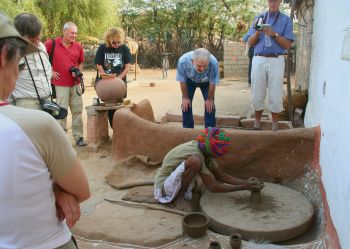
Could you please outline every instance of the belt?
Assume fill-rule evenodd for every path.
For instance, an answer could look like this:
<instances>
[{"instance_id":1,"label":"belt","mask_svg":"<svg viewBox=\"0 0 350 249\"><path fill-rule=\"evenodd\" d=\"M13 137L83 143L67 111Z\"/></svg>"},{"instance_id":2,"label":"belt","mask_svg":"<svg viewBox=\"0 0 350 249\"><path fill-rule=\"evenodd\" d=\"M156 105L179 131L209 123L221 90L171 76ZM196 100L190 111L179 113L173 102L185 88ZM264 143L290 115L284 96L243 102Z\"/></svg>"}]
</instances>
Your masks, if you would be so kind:
<instances>
[{"instance_id":1,"label":"belt","mask_svg":"<svg viewBox=\"0 0 350 249\"><path fill-rule=\"evenodd\" d=\"M255 56L270 57L274 57L275 58L281 55L285 55L283 54L279 54L275 53L277 54L255 54Z\"/></svg>"}]
</instances>

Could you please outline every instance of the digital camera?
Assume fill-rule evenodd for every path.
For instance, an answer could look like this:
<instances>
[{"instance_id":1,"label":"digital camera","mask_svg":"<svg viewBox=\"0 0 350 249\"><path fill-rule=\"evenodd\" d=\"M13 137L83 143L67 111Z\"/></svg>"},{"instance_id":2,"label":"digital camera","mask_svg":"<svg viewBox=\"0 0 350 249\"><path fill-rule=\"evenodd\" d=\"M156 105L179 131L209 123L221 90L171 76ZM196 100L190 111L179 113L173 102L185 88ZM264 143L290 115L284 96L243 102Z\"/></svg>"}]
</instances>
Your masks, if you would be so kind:
<instances>
[{"instance_id":1,"label":"digital camera","mask_svg":"<svg viewBox=\"0 0 350 249\"><path fill-rule=\"evenodd\" d=\"M75 73L76 77L77 77L81 78L83 75L83 73L79 70L80 69L74 66L71 66L69 69L69 70L71 73Z\"/></svg>"},{"instance_id":2,"label":"digital camera","mask_svg":"<svg viewBox=\"0 0 350 249\"><path fill-rule=\"evenodd\" d=\"M263 30L264 29L270 28L272 26L269 24L264 24L263 21L263 17L259 17L256 23L254 28L259 31Z\"/></svg>"}]
</instances>

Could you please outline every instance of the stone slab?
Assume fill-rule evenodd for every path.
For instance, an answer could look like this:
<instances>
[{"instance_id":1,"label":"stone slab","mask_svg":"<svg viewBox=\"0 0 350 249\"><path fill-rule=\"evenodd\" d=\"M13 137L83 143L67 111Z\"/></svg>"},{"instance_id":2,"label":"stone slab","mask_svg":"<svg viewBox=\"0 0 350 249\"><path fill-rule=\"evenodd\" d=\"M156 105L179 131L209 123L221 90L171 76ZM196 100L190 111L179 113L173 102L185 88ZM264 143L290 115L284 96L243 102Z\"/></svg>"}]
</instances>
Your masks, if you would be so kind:
<instances>
[{"instance_id":1,"label":"stone slab","mask_svg":"<svg viewBox=\"0 0 350 249\"><path fill-rule=\"evenodd\" d=\"M253 128L254 126L255 119L243 119L241 120L240 121L240 126L244 128ZM280 121L278 122L279 126L278 125L279 130L291 129L293 128L292 123L293 122L287 121ZM270 120L266 120L262 119L261 122L261 126L262 130L271 130L272 128L272 121Z\"/></svg>"},{"instance_id":2,"label":"stone slab","mask_svg":"<svg viewBox=\"0 0 350 249\"><path fill-rule=\"evenodd\" d=\"M273 241L271 242L281 241L293 238L301 234L307 230L311 223L314 213L314 209L311 203L300 193L292 189L280 185L269 183L265 183L265 187L261 190L261 202L253 202L250 198L251 191L246 190L227 193L214 193L206 192L202 197L200 201L200 208L210 219L210 227L215 231L225 235L229 235L234 232L239 232L245 240L266 241Z\"/></svg>"}]
</instances>

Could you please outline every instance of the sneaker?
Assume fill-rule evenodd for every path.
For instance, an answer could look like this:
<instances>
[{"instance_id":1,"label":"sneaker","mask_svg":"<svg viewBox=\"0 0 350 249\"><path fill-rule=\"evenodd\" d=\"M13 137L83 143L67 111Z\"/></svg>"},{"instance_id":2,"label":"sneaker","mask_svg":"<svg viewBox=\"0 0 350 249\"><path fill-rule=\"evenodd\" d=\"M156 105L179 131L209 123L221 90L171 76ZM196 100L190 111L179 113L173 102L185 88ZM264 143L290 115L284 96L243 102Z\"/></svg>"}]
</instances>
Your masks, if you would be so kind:
<instances>
[{"instance_id":1,"label":"sneaker","mask_svg":"<svg viewBox=\"0 0 350 249\"><path fill-rule=\"evenodd\" d=\"M76 145L82 147L87 145L85 141L84 141L82 137L79 137L76 141Z\"/></svg>"}]
</instances>

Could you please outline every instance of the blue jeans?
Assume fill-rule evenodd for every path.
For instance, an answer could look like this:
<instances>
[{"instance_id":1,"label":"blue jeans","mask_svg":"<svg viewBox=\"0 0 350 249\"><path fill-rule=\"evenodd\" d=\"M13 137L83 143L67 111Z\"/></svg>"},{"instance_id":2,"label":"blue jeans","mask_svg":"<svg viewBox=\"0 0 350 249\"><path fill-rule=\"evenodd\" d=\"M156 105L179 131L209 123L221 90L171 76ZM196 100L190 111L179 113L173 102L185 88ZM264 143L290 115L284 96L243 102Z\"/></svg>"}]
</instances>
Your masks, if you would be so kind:
<instances>
[{"instance_id":1,"label":"blue jeans","mask_svg":"<svg viewBox=\"0 0 350 249\"><path fill-rule=\"evenodd\" d=\"M188 78L186 84L187 88L188 96L191 101L191 107L188 108L186 112L182 112L183 128L194 128L194 123L192 109L192 102L195 92L196 88L199 87L202 93L204 100L206 100L208 96L209 88L209 82L205 83L196 83L189 79ZM214 107L211 113L208 113L205 109L205 116L204 114L205 123L205 127L215 127L216 125L216 120L215 116L216 110L214 104Z\"/></svg>"}]
</instances>

